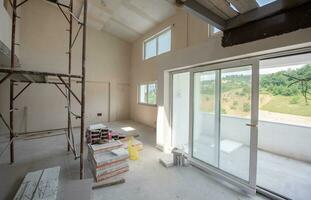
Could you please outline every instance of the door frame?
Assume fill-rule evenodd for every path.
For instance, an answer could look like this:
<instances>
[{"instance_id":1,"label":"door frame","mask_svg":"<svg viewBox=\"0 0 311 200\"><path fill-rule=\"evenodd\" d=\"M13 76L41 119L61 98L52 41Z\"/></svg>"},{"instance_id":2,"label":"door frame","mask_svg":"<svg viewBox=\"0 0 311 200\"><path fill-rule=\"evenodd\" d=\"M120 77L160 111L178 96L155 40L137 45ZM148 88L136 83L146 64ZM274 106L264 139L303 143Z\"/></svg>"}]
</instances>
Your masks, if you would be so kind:
<instances>
[{"instance_id":1,"label":"door frame","mask_svg":"<svg viewBox=\"0 0 311 200\"><path fill-rule=\"evenodd\" d=\"M173 90L172 92L173 84L173 75L179 73L190 72L189 95L189 153L186 155L191 164L201 169L206 172L214 175L219 178L228 182L236 186L243 191L250 194L255 194L256 192L257 159L257 154L258 132L257 128L258 120L258 115L259 73L259 58L251 58L247 59L244 59L213 64L207 65L203 65L187 69L171 71L170 74L170 120L172 123L173 115L173 98ZM220 71L218 70L233 68L244 66L252 66L252 87L251 91L252 95L251 102L251 111L250 134L250 143L249 176L249 181L244 180L240 178L222 170L199 160L193 157L193 119L194 115L193 111L194 101L194 73L208 71ZM173 128L171 125L171 133ZM174 137L171 134L171 139ZM170 142L173 144L173 141Z\"/></svg>"}]
</instances>

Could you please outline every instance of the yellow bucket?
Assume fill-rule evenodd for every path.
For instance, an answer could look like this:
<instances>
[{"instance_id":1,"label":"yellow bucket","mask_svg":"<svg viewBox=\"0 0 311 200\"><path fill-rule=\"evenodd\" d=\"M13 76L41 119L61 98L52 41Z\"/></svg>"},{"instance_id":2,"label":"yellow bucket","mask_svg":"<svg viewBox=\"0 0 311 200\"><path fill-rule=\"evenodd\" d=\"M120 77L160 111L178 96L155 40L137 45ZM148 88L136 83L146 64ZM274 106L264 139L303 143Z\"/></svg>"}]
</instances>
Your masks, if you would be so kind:
<instances>
[{"instance_id":1,"label":"yellow bucket","mask_svg":"<svg viewBox=\"0 0 311 200\"><path fill-rule=\"evenodd\" d=\"M128 147L129 159L132 160L138 160L139 158L139 152L137 148L132 146L133 142L133 138L131 137L128 142Z\"/></svg>"}]
</instances>

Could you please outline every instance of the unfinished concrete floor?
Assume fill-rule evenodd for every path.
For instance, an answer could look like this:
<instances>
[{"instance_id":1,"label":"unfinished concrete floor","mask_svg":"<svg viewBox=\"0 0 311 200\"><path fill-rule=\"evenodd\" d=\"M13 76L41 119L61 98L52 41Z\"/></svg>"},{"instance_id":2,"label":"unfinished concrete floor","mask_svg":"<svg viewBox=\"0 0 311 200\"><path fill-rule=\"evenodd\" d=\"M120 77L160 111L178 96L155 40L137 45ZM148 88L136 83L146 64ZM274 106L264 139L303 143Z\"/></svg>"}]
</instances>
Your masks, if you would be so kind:
<instances>
[{"instance_id":1,"label":"unfinished concrete floor","mask_svg":"<svg viewBox=\"0 0 311 200\"><path fill-rule=\"evenodd\" d=\"M112 200L130 200L128 199L143 200L149 199L156 200L173 199L194 200L206 199L217 200L245 200L249 199L256 200L260 200L265 198L258 196L247 196L231 189L216 181L207 174L193 167L175 168L165 168L159 164L158 159L163 153L154 148L156 135L154 129L134 122L127 121L125 122L116 122L110 123L110 126L121 128L124 127L131 127L137 130L140 134L139 138L144 144L144 149L140 154L140 160L136 161L130 161L130 171L125 175L126 179L126 183L120 185L93 190L93 200L109 199ZM58 195L58 199L63 199L64 192L62 188L69 180L79 179L79 161L74 159L71 153L66 152L66 142L63 135L53 137L49 137L41 139L16 141L16 162L12 165L8 165L9 157L9 152L6 152L4 156L0 158L0 199L12 199L27 172L55 166L61 166L60 181L60 190ZM90 171L86 165L86 177L91 177ZM0 148L2 149L6 143L0 142Z\"/></svg>"}]
</instances>

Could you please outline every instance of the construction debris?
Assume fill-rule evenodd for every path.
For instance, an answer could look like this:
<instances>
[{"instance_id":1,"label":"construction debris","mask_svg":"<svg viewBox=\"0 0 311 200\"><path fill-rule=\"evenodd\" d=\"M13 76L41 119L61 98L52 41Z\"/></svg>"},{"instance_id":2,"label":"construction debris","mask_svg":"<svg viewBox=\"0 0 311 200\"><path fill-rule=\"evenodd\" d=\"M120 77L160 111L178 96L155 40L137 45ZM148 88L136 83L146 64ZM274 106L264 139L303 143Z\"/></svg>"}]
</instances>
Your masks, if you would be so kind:
<instances>
[{"instance_id":1,"label":"construction debris","mask_svg":"<svg viewBox=\"0 0 311 200\"><path fill-rule=\"evenodd\" d=\"M172 167L174 166L173 155L171 154L166 154L166 155L160 158L159 161L163 166L167 168Z\"/></svg>"},{"instance_id":2,"label":"construction debris","mask_svg":"<svg viewBox=\"0 0 311 200\"><path fill-rule=\"evenodd\" d=\"M119 184L125 183L125 179L124 178L116 177L117 178L112 178L108 180L102 181L98 183L94 183L92 187L92 189L97 189L99 188L111 186Z\"/></svg>"}]
</instances>

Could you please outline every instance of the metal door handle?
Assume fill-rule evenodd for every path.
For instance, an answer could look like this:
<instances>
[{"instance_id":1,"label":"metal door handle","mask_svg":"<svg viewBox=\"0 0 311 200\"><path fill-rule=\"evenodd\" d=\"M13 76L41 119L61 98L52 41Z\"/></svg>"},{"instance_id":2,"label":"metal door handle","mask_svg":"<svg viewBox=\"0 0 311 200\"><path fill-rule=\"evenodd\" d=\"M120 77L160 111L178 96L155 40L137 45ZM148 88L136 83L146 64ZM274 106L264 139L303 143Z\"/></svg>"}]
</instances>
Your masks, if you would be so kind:
<instances>
[{"instance_id":1,"label":"metal door handle","mask_svg":"<svg viewBox=\"0 0 311 200\"><path fill-rule=\"evenodd\" d=\"M257 127L257 124L248 124L250 123L246 124L246 126L253 127Z\"/></svg>"}]
</instances>

